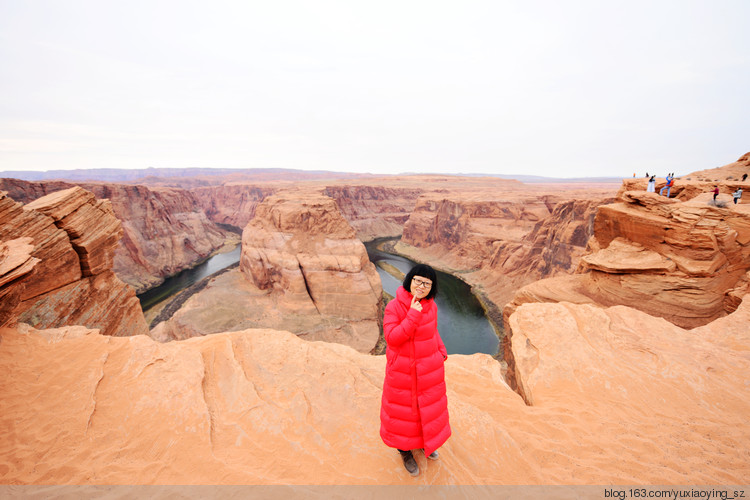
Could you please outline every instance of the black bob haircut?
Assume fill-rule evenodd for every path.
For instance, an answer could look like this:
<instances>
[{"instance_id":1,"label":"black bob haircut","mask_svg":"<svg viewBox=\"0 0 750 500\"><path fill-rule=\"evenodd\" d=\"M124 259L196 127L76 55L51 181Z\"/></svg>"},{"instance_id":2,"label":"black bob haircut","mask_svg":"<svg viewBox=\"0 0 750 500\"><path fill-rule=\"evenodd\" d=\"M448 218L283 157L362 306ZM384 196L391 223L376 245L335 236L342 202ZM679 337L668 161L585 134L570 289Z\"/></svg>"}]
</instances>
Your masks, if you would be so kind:
<instances>
[{"instance_id":1,"label":"black bob haircut","mask_svg":"<svg viewBox=\"0 0 750 500\"><path fill-rule=\"evenodd\" d=\"M425 299L431 299L435 297L438 291L437 274L433 268L425 264L417 264L407 273L404 279L403 284L404 289L408 292L411 292L411 285L412 279L416 276L424 277L432 281L431 289Z\"/></svg>"}]
</instances>

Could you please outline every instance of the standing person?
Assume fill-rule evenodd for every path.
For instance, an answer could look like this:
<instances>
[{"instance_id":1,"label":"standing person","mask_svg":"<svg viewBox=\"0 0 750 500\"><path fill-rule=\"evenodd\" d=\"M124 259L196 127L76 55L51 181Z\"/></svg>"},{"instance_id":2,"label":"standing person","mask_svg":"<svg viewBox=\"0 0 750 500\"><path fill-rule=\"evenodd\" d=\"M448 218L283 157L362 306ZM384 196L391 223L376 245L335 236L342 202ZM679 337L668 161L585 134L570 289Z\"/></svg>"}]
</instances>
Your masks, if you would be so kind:
<instances>
[{"instance_id":1,"label":"standing person","mask_svg":"<svg viewBox=\"0 0 750 500\"><path fill-rule=\"evenodd\" d=\"M737 204L739 201L742 195L742 188L738 188L733 194L733 198L734 204Z\"/></svg>"},{"instance_id":2,"label":"standing person","mask_svg":"<svg viewBox=\"0 0 750 500\"><path fill-rule=\"evenodd\" d=\"M419 263L407 273L393 300L386 306L383 325L384 335L387 344L385 377L382 396L380 416L381 422L380 435L385 444L398 450L408 472L413 476L419 475L419 469L411 450L423 449L428 459L438 460L437 450L451 435L447 405L446 387L444 377L444 363L447 358L447 351L437 329L437 307L434 301L438 287L436 271L429 266Z\"/></svg>"},{"instance_id":3,"label":"standing person","mask_svg":"<svg viewBox=\"0 0 750 500\"><path fill-rule=\"evenodd\" d=\"M647 188L647 192L655 193L655 175L652 175L649 179Z\"/></svg>"},{"instance_id":4,"label":"standing person","mask_svg":"<svg viewBox=\"0 0 750 500\"><path fill-rule=\"evenodd\" d=\"M715 186L715 188L713 191L713 198L714 204L716 203L716 199L717 199L719 193L719 189L718 186Z\"/></svg>"},{"instance_id":5,"label":"standing person","mask_svg":"<svg viewBox=\"0 0 750 500\"><path fill-rule=\"evenodd\" d=\"M671 192L671 188L673 184L673 176L672 174L668 174L666 178L667 182L665 186L660 189L660 195L663 195L663 191L667 188L667 197L669 198Z\"/></svg>"}]
</instances>

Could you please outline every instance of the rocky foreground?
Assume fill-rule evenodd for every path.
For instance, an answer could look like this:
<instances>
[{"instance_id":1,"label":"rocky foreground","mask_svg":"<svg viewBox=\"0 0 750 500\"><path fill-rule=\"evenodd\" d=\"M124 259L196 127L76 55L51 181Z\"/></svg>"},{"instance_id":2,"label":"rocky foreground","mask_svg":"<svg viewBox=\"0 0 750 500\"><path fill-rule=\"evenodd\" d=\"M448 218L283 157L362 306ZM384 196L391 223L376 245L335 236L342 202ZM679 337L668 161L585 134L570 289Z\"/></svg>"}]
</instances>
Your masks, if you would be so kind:
<instances>
[{"instance_id":1,"label":"rocky foreground","mask_svg":"<svg viewBox=\"0 0 750 500\"><path fill-rule=\"evenodd\" d=\"M0 479L1 483L120 484L747 484L750 479L750 435L745 431L750 402L748 391L750 368L750 302L745 301L733 315L688 332L665 321L625 307L602 308L568 304L525 304L511 318L518 377L522 382L524 399L505 383L499 364L487 355L451 356L446 364L449 407L453 432L436 463L418 457L423 473L415 479L406 474L396 453L380 442L378 413L385 359L363 354L341 344L303 341L287 331L249 330L161 344L143 335L125 338L103 336L80 327L38 332L24 327L0 329L0 392L4 406L0 416Z\"/></svg>"},{"instance_id":2,"label":"rocky foreground","mask_svg":"<svg viewBox=\"0 0 750 500\"><path fill-rule=\"evenodd\" d=\"M209 335L161 344L148 336L133 291L113 276L112 268L121 226L109 203L78 187L52 193L24 206L0 194L0 482L12 484L750 484L750 433L746 432L750 400L750 218L746 205L713 204L706 182L721 178L724 202L742 169L750 169L750 156L719 172L701 172L699 180L678 183L675 200L645 192L644 179L626 180L615 201L609 187L584 200L546 188L470 180L451 191L437 187L447 178L414 178L396 188L321 185L289 197L278 188L259 199L245 198L257 217L246 225L241 269L213 280L212 303L204 293L191 298L174 319L184 322L167 337L181 339L191 313L212 311ZM380 442L378 417L385 358L366 354L367 347L306 340L287 330L316 312L323 329L333 327L333 318L370 322L380 298L356 235L393 229L405 220L403 250L470 279L496 304L526 283L504 310L506 366L485 355L450 356L445 369L453 434L434 463L417 456L423 473L415 479L406 474L396 453ZM348 317L341 301L351 294L368 317ZM240 331L221 331L231 313L245 322ZM260 303L256 317L237 305ZM216 216L238 217L217 203ZM378 223L378 208L389 214Z\"/></svg>"}]
</instances>

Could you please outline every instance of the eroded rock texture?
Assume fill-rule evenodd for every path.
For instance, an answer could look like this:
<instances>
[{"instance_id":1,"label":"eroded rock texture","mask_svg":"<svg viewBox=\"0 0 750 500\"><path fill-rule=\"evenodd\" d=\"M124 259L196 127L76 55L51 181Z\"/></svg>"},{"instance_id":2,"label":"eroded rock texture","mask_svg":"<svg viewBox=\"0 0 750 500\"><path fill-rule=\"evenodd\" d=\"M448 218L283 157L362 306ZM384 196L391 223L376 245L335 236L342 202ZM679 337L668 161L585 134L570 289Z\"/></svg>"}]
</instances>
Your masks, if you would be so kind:
<instances>
[{"instance_id":1,"label":"eroded rock texture","mask_svg":"<svg viewBox=\"0 0 750 500\"><path fill-rule=\"evenodd\" d=\"M593 219L599 206L612 200L609 189L600 189L588 192L558 190L547 187L541 193L519 183L518 187L499 185L497 189L479 188L468 190L457 189L449 194L431 193L421 196L404 229L403 238L396 248L415 259L460 273L464 279L485 292L497 304L505 304L521 286L542 278L571 273L577 268L580 258L585 252L586 244L593 232Z\"/></svg>"},{"instance_id":2,"label":"eroded rock texture","mask_svg":"<svg viewBox=\"0 0 750 500\"><path fill-rule=\"evenodd\" d=\"M622 304L665 319L686 329L706 324L736 309L740 295L748 288L746 274L750 269L750 206L732 204L722 207L714 205L711 193L705 193L685 202L642 191L626 191L616 203L599 207L594 226L594 236L589 243L588 254L582 257L580 274L557 280L553 284L539 281L521 289L511 303L506 306L505 319L520 303L569 301L609 306Z\"/></svg>"},{"instance_id":3,"label":"eroded rock texture","mask_svg":"<svg viewBox=\"0 0 750 500\"><path fill-rule=\"evenodd\" d=\"M34 249L33 239L29 237L14 239L0 242L0 327L14 320L16 310L21 300L25 285L18 282L30 273L41 260L31 256Z\"/></svg>"},{"instance_id":4,"label":"eroded rock texture","mask_svg":"<svg viewBox=\"0 0 750 500\"><path fill-rule=\"evenodd\" d=\"M34 248L30 255L39 261L32 272L15 282L19 287L20 303L16 310L18 321L25 322L39 328L50 328L76 324L99 329L106 335L133 335L147 333L145 321L133 289L118 279L112 270L115 251L122 232L120 222L114 215L109 200L97 200L93 194L78 186L44 196L25 206L12 200L3 193L0 197L0 242L24 238Z\"/></svg>"},{"instance_id":5,"label":"eroded rock texture","mask_svg":"<svg viewBox=\"0 0 750 500\"><path fill-rule=\"evenodd\" d=\"M335 202L331 198L312 193L297 191L273 195L258 207L256 216L243 233L243 246L240 269L258 288L278 293L287 301L311 312L358 320L377 318L381 289L380 280L373 265L369 260L364 246L357 238L354 230L343 217Z\"/></svg>"},{"instance_id":6,"label":"eroded rock texture","mask_svg":"<svg viewBox=\"0 0 750 500\"><path fill-rule=\"evenodd\" d=\"M122 236L114 254L114 262L111 267L118 276L140 293L160 283L167 277L192 266L223 246L228 241L238 241L236 236L218 227L199 209L197 201L190 192L175 188L150 188L139 185L92 183L80 184L101 200L109 200L110 209L121 222ZM8 195L16 201L28 204L42 196L75 186L75 184L62 182L29 182L12 179L0 179L0 189L8 190Z\"/></svg>"},{"instance_id":7,"label":"eroded rock texture","mask_svg":"<svg viewBox=\"0 0 750 500\"><path fill-rule=\"evenodd\" d=\"M39 332L29 329L0 329L0 482L7 484L420 484L673 484L677 485L748 484L750 436L744 431L750 406L747 396L750 307L745 303L732 315L690 332L627 307L602 308L569 304L531 304L520 307L512 318L518 379L530 406L504 382L500 364L487 355L452 355L446 363L447 398L453 433L434 462L415 452L422 472L416 479L407 474L396 451L385 446L377 435L385 356L370 356L333 343L307 342L285 331L249 330L161 344L147 337L111 338L87 330Z\"/></svg>"},{"instance_id":8,"label":"eroded rock texture","mask_svg":"<svg viewBox=\"0 0 750 500\"><path fill-rule=\"evenodd\" d=\"M267 198L257 207L255 217L244 229L239 276L234 270L212 279L205 289L189 299L171 319L155 327L150 334L161 341L258 326L287 329L308 339L343 343L368 353L378 340L382 289L377 271L367 256L366 249L340 211L334 200L315 191L283 191ZM223 288L231 289L232 293L224 293Z\"/></svg>"}]
</instances>

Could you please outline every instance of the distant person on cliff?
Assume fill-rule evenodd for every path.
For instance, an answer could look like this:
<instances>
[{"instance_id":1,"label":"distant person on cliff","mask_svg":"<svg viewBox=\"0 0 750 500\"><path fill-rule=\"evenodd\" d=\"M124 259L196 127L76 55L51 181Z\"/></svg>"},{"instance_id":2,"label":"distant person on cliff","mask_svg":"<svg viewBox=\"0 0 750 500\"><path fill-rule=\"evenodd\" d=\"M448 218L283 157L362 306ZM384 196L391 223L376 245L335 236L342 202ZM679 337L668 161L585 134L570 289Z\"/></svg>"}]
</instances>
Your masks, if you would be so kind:
<instances>
[{"instance_id":1,"label":"distant person on cliff","mask_svg":"<svg viewBox=\"0 0 750 500\"><path fill-rule=\"evenodd\" d=\"M737 204L739 201L742 195L742 188L738 188L733 194L733 200L734 204Z\"/></svg>"},{"instance_id":2,"label":"distant person on cliff","mask_svg":"<svg viewBox=\"0 0 750 500\"><path fill-rule=\"evenodd\" d=\"M719 190L718 186L715 186L715 188L713 191L713 199L715 205L716 201L716 200L719 194Z\"/></svg>"},{"instance_id":3,"label":"distant person on cliff","mask_svg":"<svg viewBox=\"0 0 750 500\"><path fill-rule=\"evenodd\" d=\"M429 459L438 460L437 450L451 435L447 405L446 385L444 378L444 363L447 358L447 351L437 329L437 307L434 301L438 287L436 271L428 265L418 264L408 272L394 299L389 302L385 310L383 325L384 335L387 344L385 378L383 386L380 416L381 422L380 435L385 444L398 450L407 471L413 476L419 475L419 467L411 451L421 449Z\"/></svg>"},{"instance_id":4,"label":"distant person on cliff","mask_svg":"<svg viewBox=\"0 0 750 500\"><path fill-rule=\"evenodd\" d=\"M647 187L647 192L651 192L654 193L655 191L655 179L656 175L652 175L649 179Z\"/></svg>"},{"instance_id":5,"label":"distant person on cliff","mask_svg":"<svg viewBox=\"0 0 750 500\"><path fill-rule=\"evenodd\" d=\"M668 174L666 178L667 182L665 186L660 189L660 195L663 195L664 190L667 189L667 195L665 195L669 198L671 192L671 188L673 185L673 178L674 180L673 174Z\"/></svg>"}]
</instances>

